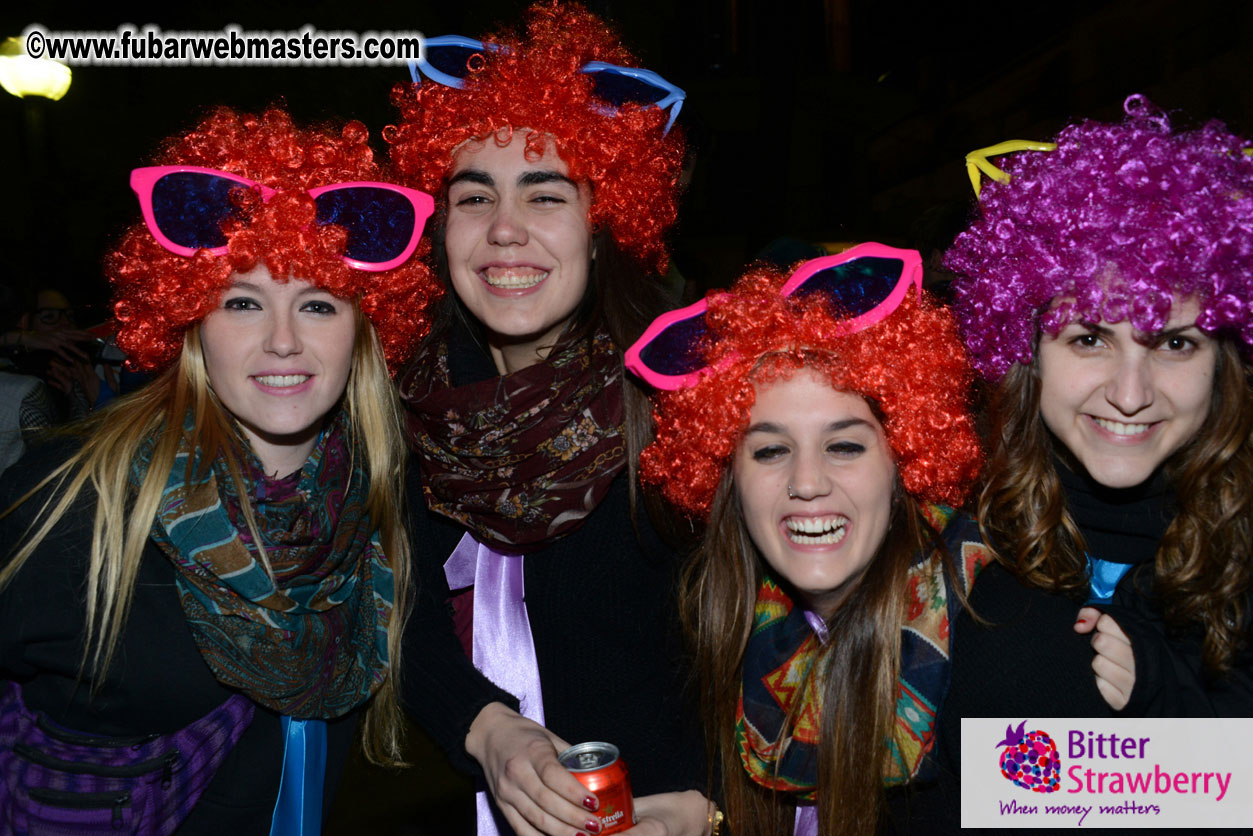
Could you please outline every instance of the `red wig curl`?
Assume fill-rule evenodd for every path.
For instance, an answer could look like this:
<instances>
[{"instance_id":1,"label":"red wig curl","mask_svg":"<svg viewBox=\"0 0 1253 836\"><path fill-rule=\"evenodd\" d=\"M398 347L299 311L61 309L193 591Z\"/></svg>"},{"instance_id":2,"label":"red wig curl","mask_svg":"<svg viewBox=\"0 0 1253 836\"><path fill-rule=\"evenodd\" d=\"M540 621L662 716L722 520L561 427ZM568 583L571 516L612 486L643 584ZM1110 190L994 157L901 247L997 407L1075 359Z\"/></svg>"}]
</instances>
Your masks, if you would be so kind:
<instances>
[{"instance_id":1,"label":"red wig curl","mask_svg":"<svg viewBox=\"0 0 1253 836\"><path fill-rule=\"evenodd\" d=\"M695 386L654 394L656 440L640 454L641 480L659 486L666 499L691 517L705 518L749 421L757 386L790 377L804 367L816 372L836 390L862 395L879 412L905 491L917 500L961 506L980 470L983 458L968 398L973 375L950 312L926 296L921 302L911 293L887 319L854 334L835 336L833 314L827 301L815 295L803 299L778 293L788 276L769 266L751 269L730 291L710 295L706 323L712 337L705 353L710 369Z\"/></svg>"},{"instance_id":2,"label":"red wig curl","mask_svg":"<svg viewBox=\"0 0 1253 836\"><path fill-rule=\"evenodd\" d=\"M414 257L400 267L382 272L357 271L342 260L348 234L339 226L315 223L316 207L304 190L323 185L364 180L389 182L367 143L368 131L360 122L350 121L337 131L330 128L297 129L286 112L275 107L259 115L243 114L219 107L189 132L166 139L152 163L162 165L195 165L235 173L281 192L266 204L255 193L243 196L240 216L224 223L229 250L219 257L202 250L190 258L164 250L141 221L130 228L105 259L105 273L114 289L113 311L119 326L117 341L134 368L157 372L179 357L185 332L215 308L234 271L249 271L263 262L277 281L299 278L342 298L356 300L377 331L390 369L395 373L429 329L429 305L443 293L423 258L430 245L423 241Z\"/></svg>"},{"instance_id":3,"label":"red wig curl","mask_svg":"<svg viewBox=\"0 0 1253 836\"><path fill-rule=\"evenodd\" d=\"M626 106L611 113L593 96L591 81L579 69L591 60L638 68L639 64L606 23L577 4L540 3L528 9L526 38L506 30L482 39L506 48L477 61L462 90L431 82L396 85L391 96L401 115L401 124L385 127L383 136L391 145L391 160L412 186L434 195L442 192L457 151L466 141L492 139L503 146L511 140L514 130L527 130L527 153L541 156L550 137L573 180L590 182L593 198L588 218L594 227L607 226L618 247L658 273L664 272L668 261L664 237L677 218L678 181L686 147L677 129L663 135L668 113L655 106Z\"/></svg>"}]
</instances>

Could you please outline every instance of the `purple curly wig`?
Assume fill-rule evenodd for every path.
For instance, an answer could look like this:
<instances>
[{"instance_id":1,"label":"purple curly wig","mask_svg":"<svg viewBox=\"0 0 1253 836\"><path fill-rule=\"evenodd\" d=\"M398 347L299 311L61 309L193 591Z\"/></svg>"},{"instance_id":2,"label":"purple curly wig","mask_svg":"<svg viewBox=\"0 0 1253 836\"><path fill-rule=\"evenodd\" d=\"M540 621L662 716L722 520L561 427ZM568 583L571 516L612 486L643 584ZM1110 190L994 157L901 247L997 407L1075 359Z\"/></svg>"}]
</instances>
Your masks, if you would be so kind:
<instances>
[{"instance_id":1,"label":"purple curly wig","mask_svg":"<svg viewBox=\"0 0 1253 836\"><path fill-rule=\"evenodd\" d=\"M1167 116L1140 95L1127 98L1123 123L1080 122L1062 129L1054 152L1022 152L1004 161L1010 182L986 184L979 204L980 215L945 254L945 265L960 276L954 284L958 317L976 369L988 380L998 381L1014 362L1030 364L1039 331L1055 333L1072 320L1113 323L1128 320L1138 331L1160 331L1169 318L1172 298L1195 295L1199 303L1198 327L1210 335L1236 337L1247 350L1253 346L1253 158L1244 151L1249 143L1215 120L1194 131L1172 132Z\"/></svg>"}]
</instances>

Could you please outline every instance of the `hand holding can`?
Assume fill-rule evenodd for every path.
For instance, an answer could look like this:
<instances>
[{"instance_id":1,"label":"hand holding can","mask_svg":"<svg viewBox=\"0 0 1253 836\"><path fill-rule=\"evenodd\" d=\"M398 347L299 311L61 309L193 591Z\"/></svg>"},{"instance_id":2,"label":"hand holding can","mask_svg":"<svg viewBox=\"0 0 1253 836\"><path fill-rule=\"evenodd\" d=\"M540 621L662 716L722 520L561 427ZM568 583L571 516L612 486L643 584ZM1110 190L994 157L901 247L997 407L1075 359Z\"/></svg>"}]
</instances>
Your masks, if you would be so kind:
<instances>
[{"instance_id":1,"label":"hand holding can","mask_svg":"<svg viewBox=\"0 0 1253 836\"><path fill-rule=\"evenodd\" d=\"M599 801L598 815L601 825L600 836L605 836L627 830L635 824L634 808L628 770L616 746L602 742L585 742L571 747L560 753L557 760L586 787L596 795Z\"/></svg>"}]
</instances>

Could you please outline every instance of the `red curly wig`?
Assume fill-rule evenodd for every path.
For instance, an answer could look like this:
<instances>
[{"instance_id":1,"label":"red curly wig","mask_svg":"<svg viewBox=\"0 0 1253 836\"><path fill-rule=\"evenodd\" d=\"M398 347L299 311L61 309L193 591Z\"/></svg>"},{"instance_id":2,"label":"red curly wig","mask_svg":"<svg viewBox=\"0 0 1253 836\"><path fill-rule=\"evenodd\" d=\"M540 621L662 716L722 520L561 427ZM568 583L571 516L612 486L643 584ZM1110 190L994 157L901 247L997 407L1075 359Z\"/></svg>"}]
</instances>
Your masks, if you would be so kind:
<instances>
[{"instance_id":1,"label":"red curly wig","mask_svg":"<svg viewBox=\"0 0 1253 836\"><path fill-rule=\"evenodd\" d=\"M130 228L105 259L104 270L114 289L113 311L119 327L117 341L134 368L159 372L180 355L185 332L215 308L234 271L248 271L262 262L280 282L291 276L311 283L341 298L356 300L377 331L390 369L395 373L429 329L428 306L443 292L422 257L430 246L424 241L415 257L391 271L371 272L352 269L342 259L348 235L342 227L315 223L316 206L304 190L322 185L363 180L389 181L367 144L368 132L361 122L349 121L338 131L327 128L299 130L285 111L274 107L259 115L243 114L219 107L189 132L168 138L152 162L159 165L195 165L235 173L281 192L265 204L254 194L245 195L240 216L223 225L230 249L220 257L201 251L189 258L164 250L141 221Z\"/></svg>"},{"instance_id":2,"label":"red curly wig","mask_svg":"<svg viewBox=\"0 0 1253 836\"><path fill-rule=\"evenodd\" d=\"M654 395L656 440L640 454L641 480L658 486L666 499L689 516L704 519L749 422L757 386L788 378L804 367L814 370L837 390L859 394L877 408L906 493L919 500L961 506L979 472L983 458L968 398L973 375L950 312L927 296L920 302L912 293L886 320L853 334L833 336L833 310L820 295L783 297L778 292L788 277L771 266L751 269L730 291L710 295L706 320L711 338L704 354L711 370L694 386Z\"/></svg>"},{"instance_id":3,"label":"red curly wig","mask_svg":"<svg viewBox=\"0 0 1253 836\"><path fill-rule=\"evenodd\" d=\"M491 137L502 146L510 142L514 130L527 130L527 153L541 156L550 137L573 180L590 182L593 199L588 218L594 227L607 226L618 247L658 273L664 272L668 261L664 237L677 218L678 181L686 147L678 129L663 135L668 114L656 106L626 106L611 113L593 96L591 80L579 69L591 60L638 68L639 63L621 44L615 32L602 20L575 4L541 3L528 9L526 39L508 30L482 39L506 48L477 60L462 90L431 82L396 85L391 97L401 113L401 124L385 127L383 137L391 144L391 159L410 185L432 194L441 194L456 153L464 142Z\"/></svg>"}]
</instances>

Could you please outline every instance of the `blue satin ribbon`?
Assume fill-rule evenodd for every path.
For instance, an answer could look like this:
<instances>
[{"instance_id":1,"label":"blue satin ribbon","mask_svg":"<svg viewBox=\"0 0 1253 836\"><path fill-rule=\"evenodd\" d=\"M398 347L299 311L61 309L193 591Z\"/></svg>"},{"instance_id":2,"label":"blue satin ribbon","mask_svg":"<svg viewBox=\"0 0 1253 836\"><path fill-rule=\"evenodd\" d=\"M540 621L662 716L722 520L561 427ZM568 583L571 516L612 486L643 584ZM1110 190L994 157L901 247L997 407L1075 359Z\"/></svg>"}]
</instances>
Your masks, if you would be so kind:
<instances>
[{"instance_id":1,"label":"blue satin ribbon","mask_svg":"<svg viewBox=\"0 0 1253 836\"><path fill-rule=\"evenodd\" d=\"M1118 584L1128 571L1132 568L1132 564L1118 563L1092 557L1087 555L1087 561L1090 584L1090 594L1086 604L1104 604L1110 602Z\"/></svg>"},{"instance_id":2,"label":"blue satin ribbon","mask_svg":"<svg viewBox=\"0 0 1253 836\"><path fill-rule=\"evenodd\" d=\"M520 714L544 726L544 715L537 657L526 608L522 556L497 552L466 532L444 565L450 591L474 585L472 656L475 667L501 688L519 698ZM478 836L497 836L511 832L501 820L499 828L493 812L489 793L481 791L476 794Z\"/></svg>"},{"instance_id":3,"label":"blue satin ribbon","mask_svg":"<svg viewBox=\"0 0 1253 836\"><path fill-rule=\"evenodd\" d=\"M316 719L301 720L286 715L281 718L285 744L283 766L278 796L273 815L270 836L319 836L321 831L323 799L327 756L327 730L325 721Z\"/></svg>"}]
</instances>

